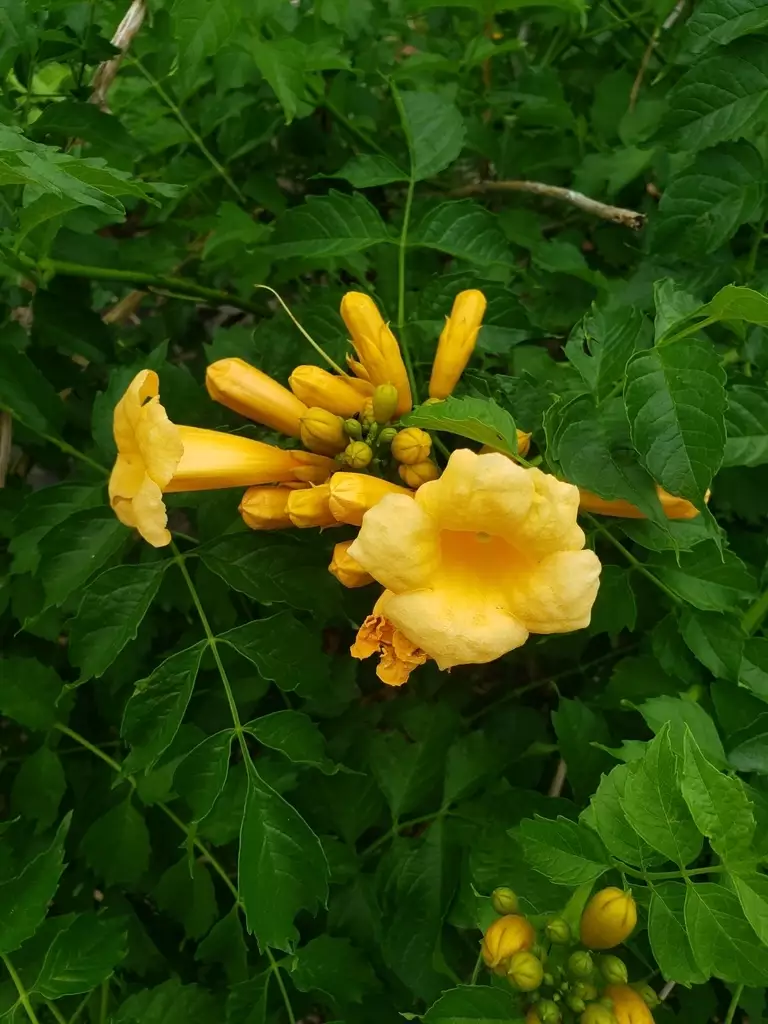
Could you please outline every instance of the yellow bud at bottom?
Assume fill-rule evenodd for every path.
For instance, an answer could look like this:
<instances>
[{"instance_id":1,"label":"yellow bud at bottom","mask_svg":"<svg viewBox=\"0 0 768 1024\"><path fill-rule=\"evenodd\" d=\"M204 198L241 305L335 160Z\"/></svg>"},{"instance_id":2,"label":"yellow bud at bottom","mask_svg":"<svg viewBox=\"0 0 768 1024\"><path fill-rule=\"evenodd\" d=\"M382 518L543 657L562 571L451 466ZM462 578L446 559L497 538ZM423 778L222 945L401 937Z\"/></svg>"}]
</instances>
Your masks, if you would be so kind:
<instances>
[{"instance_id":1,"label":"yellow bud at bottom","mask_svg":"<svg viewBox=\"0 0 768 1024\"><path fill-rule=\"evenodd\" d=\"M425 461L414 465L399 465L398 472L400 477L406 485L416 490L424 484L440 477L441 472L437 466L430 460Z\"/></svg>"},{"instance_id":2,"label":"yellow bud at bottom","mask_svg":"<svg viewBox=\"0 0 768 1024\"><path fill-rule=\"evenodd\" d=\"M293 491L290 495L287 504L287 513L292 524L299 528L326 527L339 525L330 510L329 502L330 498L330 487L328 483L306 489Z\"/></svg>"},{"instance_id":3,"label":"yellow bud at bottom","mask_svg":"<svg viewBox=\"0 0 768 1024\"><path fill-rule=\"evenodd\" d=\"M603 1005L599 1003L592 1003L585 1008L579 1019L580 1024L617 1024L617 1020L613 1012Z\"/></svg>"},{"instance_id":4,"label":"yellow bud at bottom","mask_svg":"<svg viewBox=\"0 0 768 1024\"><path fill-rule=\"evenodd\" d=\"M360 588L373 582L373 577L353 558L349 555L348 551L353 541L349 540L335 544L332 560L329 566L329 570L343 586L352 589Z\"/></svg>"}]
</instances>

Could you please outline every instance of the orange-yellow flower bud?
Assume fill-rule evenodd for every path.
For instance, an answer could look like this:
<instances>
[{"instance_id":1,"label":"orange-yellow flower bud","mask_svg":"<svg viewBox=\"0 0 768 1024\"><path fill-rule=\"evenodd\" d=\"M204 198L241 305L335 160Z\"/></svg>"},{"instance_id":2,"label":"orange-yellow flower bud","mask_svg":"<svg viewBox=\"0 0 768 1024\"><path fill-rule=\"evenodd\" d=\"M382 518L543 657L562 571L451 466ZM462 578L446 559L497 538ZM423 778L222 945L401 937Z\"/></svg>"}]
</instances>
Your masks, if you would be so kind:
<instances>
[{"instance_id":1,"label":"orange-yellow flower bud","mask_svg":"<svg viewBox=\"0 0 768 1024\"><path fill-rule=\"evenodd\" d=\"M419 427L409 427L398 432L391 444L392 455L398 462L408 465L414 465L425 461L429 457L432 445L431 436Z\"/></svg>"},{"instance_id":2,"label":"orange-yellow flower bud","mask_svg":"<svg viewBox=\"0 0 768 1024\"><path fill-rule=\"evenodd\" d=\"M431 398L444 399L452 393L474 350L486 307L486 299L481 291L473 289L460 292L455 298L451 313L440 336L431 376L429 392Z\"/></svg>"},{"instance_id":3,"label":"orange-yellow flower bud","mask_svg":"<svg viewBox=\"0 0 768 1024\"><path fill-rule=\"evenodd\" d=\"M591 898L582 915L580 926L580 935L583 945L590 949L610 949L620 944L632 933L637 921L636 904L631 894L615 887L608 887L599 891Z\"/></svg>"},{"instance_id":4,"label":"orange-yellow flower bud","mask_svg":"<svg viewBox=\"0 0 768 1024\"><path fill-rule=\"evenodd\" d=\"M523 992L532 992L539 988L543 981L544 969L541 961L532 952L521 950L513 955L509 960L507 971L507 978L514 987Z\"/></svg>"},{"instance_id":5,"label":"orange-yellow flower bud","mask_svg":"<svg viewBox=\"0 0 768 1024\"><path fill-rule=\"evenodd\" d=\"M529 921L521 915L506 915L499 918L490 925L484 935L481 948L482 957L487 966L493 969L503 965L505 973L507 963L514 954L522 950L530 950L535 940L535 931Z\"/></svg>"},{"instance_id":6,"label":"orange-yellow flower bud","mask_svg":"<svg viewBox=\"0 0 768 1024\"><path fill-rule=\"evenodd\" d=\"M645 515L640 509L624 499L604 499L590 491L580 488L580 500L579 505L580 511L615 517L635 519L646 519ZM683 498L673 496L657 485L656 491L664 513L668 519L677 520L687 520L692 519L699 515L699 510L690 502ZM710 492L706 492L705 501L709 500Z\"/></svg>"},{"instance_id":7,"label":"orange-yellow flower bud","mask_svg":"<svg viewBox=\"0 0 768 1024\"><path fill-rule=\"evenodd\" d=\"M261 371L238 358L227 358L210 363L206 372L206 387L211 398L230 409L254 421L294 437L300 437L300 420L307 410L306 405L287 389Z\"/></svg>"},{"instance_id":8,"label":"orange-yellow flower bud","mask_svg":"<svg viewBox=\"0 0 768 1024\"><path fill-rule=\"evenodd\" d=\"M327 456L333 456L344 450L348 441L344 428L344 421L337 415L319 407L312 407L301 417L300 426L300 433L302 442L310 451Z\"/></svg>"},{"instance_id":9,"label":"orange-yellow flower bud","mask_svg":"<svg viewBox=\"0 0 768 1024\"><path fill-rule=\"evenodd\" d=\"M365 469L370 463L373 455L371 447L363 441L354 441L347 445L344 451L344 462L351 468L357 470Z\"/></svg>"},{"instance_id":10,"label":"orange-yellow flower bud","mask_svg":"<svg viewBox=\"0 0 768 1024\"><path fill-rule=\"evenodd\" d=\"M246 525L255 530L270 530L286 528L292 526L291 521L287 513L287 502L292 490L287 486L259 486L249 488L245 493L239 507L239 511Z\"/></svg>"},{"instance_id":11,"label":"orange-yellow flower bud","mask_svg":"<svg viewBox=\"0 0 768 1024\"><path fill-rule=\"evenodd\" d=\"M361 410L366 398L373 393L373 386L366 382L349 377L343 377L316 366L304 365L295 368L288 380L294 395L308 407L321 407L346 419L357 415Z\"/></svg>"},{"instance_id":12,"label":"orange-yellow flower bud","mask_svg":"<svg viewBox=\"0 0 768 1024\"><path fill-rule=\"evenodd\" d=\"M360 588L373 582L373 577L363 569L357 561L349 555L348 550L353 541L349 540L335 544L332 560L329 566L329 570L343 586L352 589Z\"/></svg>"},{"instance_id":13,"label":"orange-yellow flower bud","mask_svg":"<svg viewBox=\"0 0 768 1024\"><path fill-rule=\"evenodd\" d=\"M423 484L439 478L441 474L439 469L433 461L427 459L414 465L407 465L403 464L398 467L398 473L400 477L407 486L415 490L422 486Z\"/></svg>"},{"instance_id":14,"label":"orange-yellow flower bud","mask_svg":"<svg viewBox=\"0 0 768 1024\"><path fill-rule=\"evenodd\" d=\"M393 384L383 384L376 388L372 397L372 403L375 421L380 425L384 425L390 421L394 416L397 409L399 398L397 390Z\"/></svg>"},{"instance_id":15,"label":"orange-yellow flower bud","mask_svg":"<svg viewBox=\"0 0 768 1024\"><path fill-rule=\"evenodd\" d=\"M394 385L398 393L397 415L402 416L412 408L412 399L407 373L398 343L370 296L357 292L349 292L343 298L341 304L341 314L349 332L360 364L364 372L364 379L368 380L375 386L386 384ZM352 361L352 370L359 374L359 367Z\"/></svg>"},{"instance_id":16,"label":"orange-yellow flower bud","mask_svg":"<svg viewBox=\"0 0 768 1024\"><path fill-rule=\"evenodd\" d=\"M299 490L295 490L289 495L286 508L289 519L294 526L300 528L337 526L338 524L329 508L330 488L329 482L316 486Z\"/></svg>"},{"instance_id":17,"label":"orange-yellow flower bud","mask_svg":"<svg viewBox=\"0 0 768 1024\"><path fill-rule=\"evenodd\" d=\"M653 1024L654 1020L652 1013L640 995L627 985L613 985L605 988L604 995L613 1002L613 1014L617 1024Z\"/></svg>"},{"instance_id":18,"label":"orange-yellow flower bud","mask_svg":"<svg viewBox=\"0 0 768 1024\"><path fill-rule=\"evenodd\" d=\"M411 496L413 492L382 479L358 473L339 472L334 474L330 481L330 508L337 522L360 526L367 511L374 506L387 494L403 494Z\"/></svg>"}]
</instances>

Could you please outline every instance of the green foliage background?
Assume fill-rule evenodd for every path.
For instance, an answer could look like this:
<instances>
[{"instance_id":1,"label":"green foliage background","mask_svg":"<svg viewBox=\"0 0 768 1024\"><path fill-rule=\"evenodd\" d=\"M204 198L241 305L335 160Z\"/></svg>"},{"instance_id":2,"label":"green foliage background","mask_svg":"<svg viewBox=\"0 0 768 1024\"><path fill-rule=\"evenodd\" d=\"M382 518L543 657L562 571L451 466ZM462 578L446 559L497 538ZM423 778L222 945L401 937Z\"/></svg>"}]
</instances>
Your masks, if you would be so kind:
<instances>
[{"instance_id":1,"label":"green foliage background","mask_svg":"<svg viewBox=\"0 0 768 1024\"><path fill-rule=\"evenodd\" d=\"M102 107L92 101L97 67L118 53L109 41L127 8L110 0L0 0L0 430L1 640L0 1018L15 1021L268 1024L388 1024L417 1013L429 1024L522 1020L509 986L473 969L493 887L512 885L529 914L557 913L584 884L632 884L642 921L626 952L633 973L668 993L659 1021L768 1020L768 682L766 506L768 482L768 263L764 243L768 99L768 6L758 0L523 2L519 0L151 0ZM200 426L243 429L201 386L207 361L237 354L279 378L318 357L264 285L277 290L305 329L338 361L347 347L337 303L347 288L370 290L409 346L423 391L443 318L460 288L481 287L490 301L475 360L455 400L412 416L456 446L462 437L514 446L514 423L531 432L545 468L604 497L632 500L646 520L582 520L605 566L591 628L573 635L537 638L497 663L440 674L430 665L395 693L346 652L373 599L367 591L344 591L326 571L331 548L346 532L251 534L238 519L235 492L170 497L176 547L155 552L137 539L104 506L113 406L138 368L155 367L171 419ZM496 184L521 180L563 187L635 212L640 231L562 199ZM653 482L699 506L698 519L673 523L662 517Z\"/></svg>"}]
</instances>

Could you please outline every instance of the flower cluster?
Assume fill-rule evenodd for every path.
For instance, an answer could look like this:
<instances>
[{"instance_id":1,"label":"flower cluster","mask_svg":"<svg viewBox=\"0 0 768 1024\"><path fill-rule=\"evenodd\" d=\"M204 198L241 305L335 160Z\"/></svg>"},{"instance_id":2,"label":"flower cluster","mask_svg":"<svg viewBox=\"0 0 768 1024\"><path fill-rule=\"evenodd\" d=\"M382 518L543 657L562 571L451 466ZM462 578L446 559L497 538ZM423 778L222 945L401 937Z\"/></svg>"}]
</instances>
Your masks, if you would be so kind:
<instances>
[{"instance_id":1,"label":"flower cluster","mask_svg":"<svg viewBox=\"0 0 768 1024\"><path fill-rule=\"evenodd\" d=\"M613 949L631 935L637 920L635 903L631 894L611 887L600 891L591 898L578 921L579 942L567 920L560 917L548 919L539 936L533 923L520 913L516 895L508 887L495 890L491 898L493 907L498 916L485 931L481 946L481 956L487 967L500 977L505 977L516 992L520 993L526 1024L564 1024L572 1021L581 1024L654 1024L650 1007L659 1004L655 992L645 983L630 984L626 964L616 955L593 956L591 951Z\"/></svg>"},{"instance_id":2,"label":"flower cluster","mask_svg":"<svg viewBox=\"0 0 768 1024\"><path fill-rule=\"evenodd\" d=\"M170 543L164 493L238 487L245 489L239 509L245 523L254 530L352 525L361 528L355 540L337 543L329 569L345 587L361 587L376 581L383 590L350 651L358 659L379 654L378 676L389 685L402 685L413 668L432 658L440 668L491 661L523 644L530 634L564 633L587 626L598 587L600 564L576 521L580 503L605 514L631 515L638 510L602 500L535 468L525 467L494 450L454 450L442 470L433 455L431 435L420 428L397 425L414 404L411 384L398 342L369 295L353 292L344 295L340 310L355 352L348 357L348 373L333 373L316 366L298 366L290 375L288 389L238 357L219 360L207 367L206 384L210 397L233 411L298 441L303 447L283 448L236 435L171 423L160 401L157 374L147 369L137 375L114 410L114 432L118 455L109 483L110 502L118 517L156 547ZM431 403L449 397L474 349L486 306L482 292L470 290L459 293L440 336L429 387ZM670 517L688 517L693 506L667 496ZM531 436L518 430L518 455L526 455Z\"/></svg>"}]
</instances>

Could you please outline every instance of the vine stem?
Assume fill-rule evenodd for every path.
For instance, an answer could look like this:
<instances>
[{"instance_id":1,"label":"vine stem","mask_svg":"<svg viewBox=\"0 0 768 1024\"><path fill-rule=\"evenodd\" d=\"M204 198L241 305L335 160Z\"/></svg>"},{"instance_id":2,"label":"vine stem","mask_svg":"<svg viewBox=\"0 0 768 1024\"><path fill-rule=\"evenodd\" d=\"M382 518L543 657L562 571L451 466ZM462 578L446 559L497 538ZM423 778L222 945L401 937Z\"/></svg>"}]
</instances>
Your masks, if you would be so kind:
<instances>
[{"instance_id":1,"label":"vine stem","mask_svg":"<svg viewBox=\"0 0 768 1024\"><path fill-rule=\"evenodd\" d=\"M12 409L0 402L0 411L8 414L24 427L44 440L58 448L63 453L79 460L85 464L105 475L109 472L103 465L92 459L84 453L70 445L66 441L47 434L29 425Z\"/></svg>"},{"instance_id":2,"label":"vine stem","mask_svg":"<svg viewBox=\"0 0 768 1024\"><path fill-rule=\"evenodd\" d=\"M439 811L397 823L387 832L361 851L360 857L365 858L395 837L404 829L433 821L448 814L447 810L441 809Z\"/></svg>"},{"instance_id":3,"label":"vine stem","mask_svg":"<svg viewBox=\"0 0 768 1024\"><path fill-rule=\"evenodd\" d=\"M724 865L716 865L705 867L669 872L645 872L629 867L623 863L616 868L624 874L649 882L654 882L667 880L686 879L690 877L709 874L716 874L724 872L726 869Z\"/></svg>"},{"instance_id":4,"label":"vine stem","mask_svg":"<svg viewBox=\"0 0 768 1024\"><path fill-rule=\"evenodd\" d=\"M58 1024L68 1024L67 1020L52 1000L45 999L45 1004L50 1014L54 1017Z\"/></svg>"},{"instance_id":5,"label":"vine stem","mask_svg":"<svg viewBox=\"0 0 768 1024\"><path fill-rule=\"evenodd\" d=\"M343 376L349 376L345 372L324 350L310 335L294 315L279 293L269 286L265 285L255 285L254 288L269 291L275 297L294 324L304 337L321 357L338 373Z\"/></svg>"},{"instance_id":6,"label":"vine stem","mask_svg":"<svg viewBox=\"0 0 768 1024\"><path fill-rule=\"evenodd\" d=\"M19 997L19 1001L23 1007L31 1024L40 1024L39 1020L33 1008L27 992L21 979L7 955L3 954L1 958L16 988Z\"/></svg>"},{"instance_id":7,"label":"vine stem","mask_svg":"<svg viewBox=\"0 0 768 1024\"><path fill-rule=\"evenodd\" d=\"M583 512L582 515L592 524L593 528L614 546L627 560L632 568L644 576L667 595L677 605L681 604L680 598L672 591L641 562L605 527L589 513Z\"/></svg>"},{"instance_id":8,"label":"vine stem","mask_svg":"<svg viewBox=\"0 0 768 1024\"><path fill-rule=\"evenodd\" d=\"M270 962L271 969L281 993L286 1011L290 1024L296 1024L296 1018L287 992L279 965L275 959L269 947L265 947L268 958Z\"/></svg>"},{"instance_id":9,"label":"vine stem","mask_svg":"<svg viewBox=\"0 0 768 1024\"><path fill-rule=\"evenodd\" d=\"M744 984L739 984L734 991L728 1011L723 1024L732 1024L738 1005L740 999L744 988Z\"/></svg>"},{"instance_id":10,"label":"vine stem","mask_svg":"<svg viewBox=\"0 0 768 1024\"><path fill-rule=\"evenodd\" d=\"M742 629L747 635L751 635L757 630L768 613L768 590L765 590L747 610L742 617Z\"/></svg>"}]
</instances>

